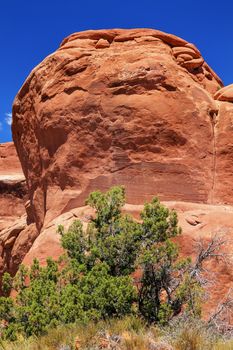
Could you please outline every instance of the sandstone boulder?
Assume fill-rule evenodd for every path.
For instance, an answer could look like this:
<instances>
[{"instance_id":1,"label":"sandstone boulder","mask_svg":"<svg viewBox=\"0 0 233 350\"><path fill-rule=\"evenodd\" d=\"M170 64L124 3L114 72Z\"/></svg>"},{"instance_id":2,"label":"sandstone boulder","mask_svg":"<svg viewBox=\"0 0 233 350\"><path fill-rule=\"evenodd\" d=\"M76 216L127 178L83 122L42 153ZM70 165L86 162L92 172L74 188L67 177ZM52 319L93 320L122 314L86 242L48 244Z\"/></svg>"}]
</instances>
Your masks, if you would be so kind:
<instances>
[{"instance_id":1,"label":"sandstone boulder","mask_svg":"<svg viewBox=\"0 0 233 350\"><path fill-rule=\"evenodd\" d=\"M126 185L127 199L129 203L140 204L156 195L165 200L180 200L207 203L213 201L216 151L214 119L218 112L218 107L212 95L222 87L221 81L212 71L194 45L172 35L149 29L136 29L134 30L114 30L88 31L74 34L64 40L59 49L35 68L26 81L15 99L13 110L13 136L29 188L31 214L38 230L62 213L83 205L85 199L89 192L95 189L105 189L115 184ZM233 198L229 194L229 202Z\"/></svg>"},{"instance_id":2,"label":"sandstone boulder","mask_svg":"<svg viewBox=\"0 0 233 350\"><path fill-rule=\"evenodd\" d=\"M221 80L206 63L195 45L173 35L147 29L123 30L111 30L89 31L74 34L65 39L58 50L49 56L33 70L16 97L13 108L13 137L26 179L28 188L29 200L26 204L27 217L21 230L12 227L2 235L1 264L14 273L22 260L29 265L35 256L44 262L47 256L59 257L61 251L59 237L56 231L58 224L69 225L74 218L79 218L86 226L91 209L84 206L85 199L90 192L96 189L104 190L115 184L125 185L127 197L126 211L137 217L143 203L156 195L170 207L177 210L184 234L178 238L184 255L195 256L193 240L201 237L207 240L216 232L232 236L233 208L224 204L233 204L232 125L231 119L233 108L230 99L222 98L225 93ZM232 284L232 270L230 266L212 264L211 271L220 272L219 280L208 307L213 308ZM226 248L228 252L233 248L230 242Z\"/></svg>"}]
</instances>

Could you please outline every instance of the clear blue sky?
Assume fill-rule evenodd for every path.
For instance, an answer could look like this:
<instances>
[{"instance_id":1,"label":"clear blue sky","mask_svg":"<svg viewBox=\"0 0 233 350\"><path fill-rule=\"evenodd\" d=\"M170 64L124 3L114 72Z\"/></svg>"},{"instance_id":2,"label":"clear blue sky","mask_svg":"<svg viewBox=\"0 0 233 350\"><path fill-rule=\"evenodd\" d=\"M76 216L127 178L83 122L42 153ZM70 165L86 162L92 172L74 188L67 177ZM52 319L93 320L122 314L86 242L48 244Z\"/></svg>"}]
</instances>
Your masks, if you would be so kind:
<instances>
[{"instance_id":1,"label":"clear blue sky","mask_svg":"<svg viewBox=\"0 0 233 350\"><path fill-rule=\"evenodd\" d=\"M222 79L226 85L233 82L233 26L232 22L233 10L233 0L212 1L208 0L113 0L20 0L0 0L0 40L1 44L0 63L0 142L11 141L11 135L9 118L14 97L29 73L40 61L57 48L63 38L74 32L87 29L148 27L175 34L197 45L206 60Z\"/></svg>"}]
</instances>

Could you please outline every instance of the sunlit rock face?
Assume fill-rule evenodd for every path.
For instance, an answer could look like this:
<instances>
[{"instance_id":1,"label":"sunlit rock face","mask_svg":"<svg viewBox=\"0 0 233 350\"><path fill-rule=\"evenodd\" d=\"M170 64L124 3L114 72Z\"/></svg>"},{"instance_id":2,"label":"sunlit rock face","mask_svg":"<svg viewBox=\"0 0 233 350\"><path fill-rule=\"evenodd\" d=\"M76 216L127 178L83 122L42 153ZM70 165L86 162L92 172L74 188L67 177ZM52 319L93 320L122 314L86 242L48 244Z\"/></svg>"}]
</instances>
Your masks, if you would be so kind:
<instances>
[{"instance_id":1,"label":"sunlit rock face","mask_svg":"<svg viewBox=\"0 0 233 350\"><path fill-rule=\"evenodd\" d=\"M60 238L56 231L58 224L62 224L67 228L74 219L80 219L86 228L92 212L89 207L83 207L85 199L91 190L98 189L104 190L115 184L125 184L127 197L126 211L138 217L143 203L156 195L170 207L177 210L183 234L179 239L183 255L194 256L193 237L208 239L213 231L232 236L233 207L224 204L233 204L232 129L233 109L232 86L224 87L221 81L206 63L196 47L180 38L154 30L144 29L129 30L106 30L76 33L64 40L59 49L33 70L16 97L13 108L13 137L26 179L30 200L25 203L26 213L19 217L24 211L23 207L26 197L19 200L15 197L0 208L0 217L10 209L18 211L16 222L0 228L0 277L4 271L16 272L20 263L30 264L35 256L43 263L48 256L58 257L61 253ZM0 146L0 182L14 187L12 180L25 184L22 173L14 171L15 163L20 168L12 143L10 146ZM211 272L220 269L219 285L211 293L210 309L216 306L232 282L232 273L227 266L210 266ZM225 246L227 252L232 251L231 242ZM4 195L0 195L0 201L6 194L5 186Z\"/></svg>"},{"instance_id":2,"label":"sunlit rock face","mask_svg":"<svg viewBox=\"0 0 233 350\"><path fill-rule=\"evenodd\" d=\"M126 188L128 202L134 204L142 203L157 194L162 200L177 200L207 203L232 202L231 149L231 132L230 115L233 111L232 103L215 101L214 96L222 87L221 81L204 60L196 47L182 39L159 31L146 29L112 30L90 31L76 33L65 39L58 50L47 58L33 70L15 99L13 110L13 136L29 188L32 219L36 224L38 229L61 213L82 205L88 193L96 188L105 189L115 184L123 184Z\"/></svg>"},{"instance_id":3,"label":"sunlit rock face","mask_svg":"<svg viewBox=\"0 0 233 350\"><path fill-rule=\"evenodd\" d=\"M27 198L27 192L26 183L19 160L17 156L15 148L13 142L8 143L0 144L0 236L3 229L11 224L25 212L24 204Z\"/></svg>"},{"instance_id":4,"label":"sunlit rock face","mask_svg":"<svg viewBox=\"0 0 233 350\"><path fill-rule=\"evenodd\" d=\"M228 102L233 102L233 84L231 84L229 85L224 87L220 89L215 93L214 97L216 100Z\"/></svg>"}]
</instances>

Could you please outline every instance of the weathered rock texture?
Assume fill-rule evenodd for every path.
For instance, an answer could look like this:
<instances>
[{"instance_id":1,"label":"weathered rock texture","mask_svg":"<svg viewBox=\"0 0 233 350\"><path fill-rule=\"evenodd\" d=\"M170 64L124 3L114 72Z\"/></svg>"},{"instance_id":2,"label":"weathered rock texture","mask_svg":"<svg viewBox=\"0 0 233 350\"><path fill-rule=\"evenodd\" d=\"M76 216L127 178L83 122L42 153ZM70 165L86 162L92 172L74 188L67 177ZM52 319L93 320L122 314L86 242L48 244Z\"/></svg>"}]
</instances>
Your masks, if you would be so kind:
<instances>
[{"instance_id":1,"label":"weathered rock texture","mask_svg":"<svg viewBox=\"0 0 233 350\"><path fill-rule=\"evenodd\" d=\"M18 264L22 261L22 257L27 253L29 244L22 241L22 232L27 229L27 219L25 213L25 205L28 199L26 181L13 143L7 143L3 144L0 144L0 277L4 271L8 270L14 273L16 271ZM30 242L30 233L27 237L27 241ZM20 256L19 260L15 259L15 255ZM25 247L23 248L23 243Z\"/></svg>"},{"instance_id":2,"label":"weathered rock texture","mask_svg":"<svg viewBox=\"0 0 233 350\"><path fill-rule=\"evenodd\" d=\"M212 96L223 87L221 81L204 60L196 47L180 38L154 30L138 29L129 30L88 31L74 34L64 40L59 49L35 68L26 81L15 100L13 111L13 135L29 188L32 220L36 223L38 229L61 213L82 205L88 193L97 188L104 189L114 184L120 183L126 186L128 203L140 204L156 194L163 200L177 200L208 203L232 202L232 177L229 166L223 183L223 175L217 164L228 163L229 135L226 141L226 128L230 127L229 120L223 127L219 111L221 102L217 102ZM222 136L218 135L220 129Z\"/></svg>"},{"instance_id":3,"label":"weathered rock texture","mask_svg":"<svg viewBox=\"0 0 233 350\"><path fill-rule=\"evenodd\" d=\"M59 239L55 232L56 223L61 220L67 223L75 217L82 216L80 210L89 192L95 189L103 190L115 184L125 185L128 203L135 206L143 203L156 195L165 201L194 202L204 205L225 204L233 204L233 172L232 159L233 145L232 136L233 97L232 86L224 88L221 81L204 60L195 46L176 36L149 29L117 30L88 31L74 34L63 41L59 49L33 70L16 97L13 108L13 137L27 182L30 200L27 204L27 218L22 218L21 231L13 227L4 232L2 247L2 262L14 272L22 259L28 263L33 256L38 256L42 259L49 255L59 255ZM189 227L199 231L199 217L190 215L184 223ZM223 217L221 208L218 221ZM216 219L218 209L213 209ZM228 218L233 218L231 209Z\"/></svg>"},{"instance_id":4,"label":"weathered rock texture","mask_svg":"<svg viewBox=\"0 0 233 350\"><path fill-rule=\"evenodd\" d=\"M231 84L227 86L220 89L215 93L214 97L216 100L229 102L233 102L233 84Z\"/></svg>"},{"instance_id":5,"label":"weathered rock texture","mask_svg":"<svg viewBox=\"0 0 233 350\"><path fill-rule=\"evenodd\" d=\"M13 143L7 143L3 144L0 144L0 233L1 235L1 230L8 226L12 223L25 212L24 204L26 200L26 195L27 191L25 178L23 174L21 166Z\"/></svg>"}]
</instances>

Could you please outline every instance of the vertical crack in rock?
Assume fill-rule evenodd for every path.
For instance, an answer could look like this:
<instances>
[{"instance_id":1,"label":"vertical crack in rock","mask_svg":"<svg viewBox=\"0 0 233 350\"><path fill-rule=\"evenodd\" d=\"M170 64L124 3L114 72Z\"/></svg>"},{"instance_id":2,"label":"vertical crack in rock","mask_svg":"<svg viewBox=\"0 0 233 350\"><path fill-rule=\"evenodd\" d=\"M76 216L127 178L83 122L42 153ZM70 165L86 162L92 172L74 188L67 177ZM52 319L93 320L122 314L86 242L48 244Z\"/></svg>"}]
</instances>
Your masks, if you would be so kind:
<instances>
[{"instance_id":1,"label":"vertical crack in rock","mask_svg":"<svg viewBox=\"0 0 233 350\"><path fill-rule=\"evenodd\" d=\"M213 141L212 162L212 182L210 196L210 200L211 204L214 204L215 196L215 191L216 173L216 167L217 163L216 154L216 127L218 114L218 110L212 110L209 112L211 124L212 129Z\"/></svg>"}]
</instances>

